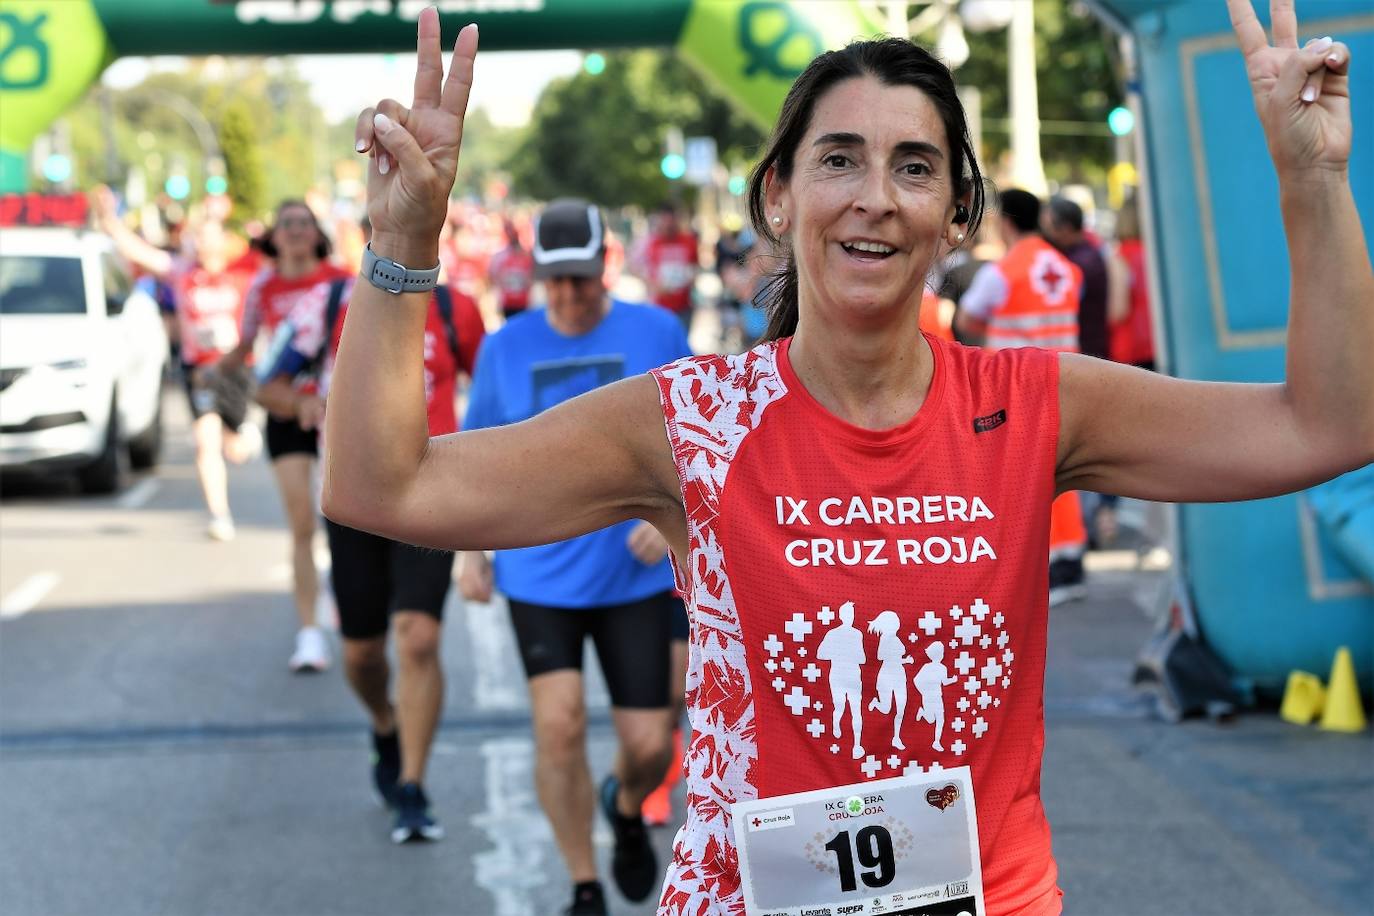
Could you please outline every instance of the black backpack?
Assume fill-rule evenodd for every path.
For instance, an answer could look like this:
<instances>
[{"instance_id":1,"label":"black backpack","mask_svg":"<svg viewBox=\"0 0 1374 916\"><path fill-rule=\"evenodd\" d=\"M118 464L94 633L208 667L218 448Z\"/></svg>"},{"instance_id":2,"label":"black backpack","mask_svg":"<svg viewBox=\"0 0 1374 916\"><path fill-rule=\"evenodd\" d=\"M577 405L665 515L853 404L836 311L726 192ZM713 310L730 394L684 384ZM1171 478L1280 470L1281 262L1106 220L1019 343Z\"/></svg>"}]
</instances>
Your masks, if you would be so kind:
<instances>
[{"instance_id":1,"label":"black backpack","mask_svg":"<svg viewBox=\"0 0 1374 916\"><path fill-rule=\"evenodd\" d=\"M305 371L309 374L318 377L324 360L324 356L332 342L342 306L343 295L350 281L347 277L331 280L325 315L325 333L322 344ZM444 325L449 346L454 358L456 365L461 365L459 338L455 321L452 295L450 289L442 284L437 284L433 291L436 298L439 312Z\"/></svg>"}]
</instances>

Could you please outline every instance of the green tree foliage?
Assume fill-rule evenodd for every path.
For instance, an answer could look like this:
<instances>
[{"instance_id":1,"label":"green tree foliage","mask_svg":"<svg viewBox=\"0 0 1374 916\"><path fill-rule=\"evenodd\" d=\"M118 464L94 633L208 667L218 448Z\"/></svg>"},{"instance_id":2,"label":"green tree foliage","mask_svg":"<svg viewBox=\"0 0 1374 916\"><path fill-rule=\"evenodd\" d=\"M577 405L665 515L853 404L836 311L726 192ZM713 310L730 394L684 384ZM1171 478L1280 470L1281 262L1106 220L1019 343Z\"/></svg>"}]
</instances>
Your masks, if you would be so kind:
<instances>
[{"instance_id":1,"label":"green tree foliage","mask_svg":"<svg viewBox=\"0 0 1374 916\"><path fill-rule=\"evenodd\" d=\"M1083 7L1060 0L1035 0L1036 63L1039 115L1042 122L1041 149L1047 175L1051 180L1100 183L1114 159L1114 139L1106 129L1106 115L1124 100L1115 37ZM955 73L958 84L978 86L982 96L984 157L991 164L1008 150L1010 139L1006 121L1009 117L1007 29L968 35L970 59ZM916 40L933 42L934 35L921 35Z\"/></svg>"},{"instance_id":2,"label":"green tree foliage","mask_svg":"<svg viewBox=\"0 0 1374 916\"><path fill-rule=\"evenodd\" d=\"M228 193L234 205L233 214L258 214L264 209L265 179L262 162L262 154L252 115L246 103L241 99L234 99L224 109L218 129L220 148L225 161Z\"/></svg>"},{"instance_id":3,"label":"green tree foliage","mask_svg":"<svg viewBox=\"0 0 1374 916\"><path fill-rule=\"evenodd\" d=\"M721 159L727 163L748 163L764 139L760 131L731 108L730 103L675 57L655 50L607 53L605 71L596 75L581 73L549 84L536 103L531 120L507 162L516 194L541 199L570 195L585 197L607 207L634 206L649 208L677 191L660 171L666 129L675 125L686 136L714 136Z\"/></svg>"},{"instance_id":4,"label":"green tree foliage","mask_svg":"<svg viewBox=\"0 0 1374 916\"><path fill-rule=\"evenodd\" d=\"M279 199L303 196L310 188L328 181L334 157L351 155L352 143L330 146L331 131L311 99L308 86L289 65L252 59L205 59L191 62L184 71L151 73L142 83L124 90L94 89L65 116L70 127L78 184L86 187L99 181L122 184L132 172L142 172L150 194L158 193L169 175L180 172L191 181L191 203L203 196L205 179L209 176L207 155L200 136L169 98L174 96L203 117L217 143L225 142L226 118L230 118L229 135L249 138L236 152L224 151L229 167L229 193L234 200L252 208L245 212L236 207L235 220L262 218ZM244 169L242 181L257 181L257 190L236 188L236 169ZM111 118L106 119L100 111L100 93L109 93ZM345 129L348 139L353 134L351 121Z\"/></svg>"}]
</instances>

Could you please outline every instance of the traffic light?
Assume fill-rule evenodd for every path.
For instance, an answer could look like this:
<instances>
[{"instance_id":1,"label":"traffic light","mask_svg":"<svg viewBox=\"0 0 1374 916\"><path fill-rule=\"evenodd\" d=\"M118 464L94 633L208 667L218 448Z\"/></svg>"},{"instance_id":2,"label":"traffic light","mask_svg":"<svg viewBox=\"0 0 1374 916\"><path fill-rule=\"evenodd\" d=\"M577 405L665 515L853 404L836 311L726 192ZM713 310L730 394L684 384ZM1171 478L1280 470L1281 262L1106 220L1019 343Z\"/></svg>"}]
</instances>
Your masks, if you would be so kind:
<instances>
[{"instance_id":1,"label":"traffic light","mask_svg":"<svg viewBox=\"0 0 1374 916\"><path fill-rule=\"evenodd\" d=\"M1132 132L1135 122L1134 114L1127 108L1118 106L1109 113L1107 121L1110 130L1116 137L1125 136Z\"/></svg>"},{"instance_id":2,"label":"traffic light","mask_svg":"<svg viewBox=\"0 0 1374 916\"><path fill-rule=\"evenodd\" d=\"M660 162L660 167L663 175L670 180L680 180L686 172L687 165L684 150L684 140L681 129L673 125L665 131L664 144L664 154Z\"/></svg>"}]
</instances>

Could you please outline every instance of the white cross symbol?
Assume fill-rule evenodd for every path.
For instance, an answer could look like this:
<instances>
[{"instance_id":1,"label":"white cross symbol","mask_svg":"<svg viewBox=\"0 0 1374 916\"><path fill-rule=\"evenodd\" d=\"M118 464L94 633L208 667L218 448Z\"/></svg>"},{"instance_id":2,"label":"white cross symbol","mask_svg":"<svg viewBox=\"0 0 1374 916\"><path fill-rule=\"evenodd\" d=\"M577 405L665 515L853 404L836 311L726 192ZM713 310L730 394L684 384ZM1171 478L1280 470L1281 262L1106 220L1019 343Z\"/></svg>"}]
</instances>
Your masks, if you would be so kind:
<instances>
[{"instance_id":1,"label":"white cross symbol","mask_svg":"<svg viewBox=\"0 0 1374 916\"><path fill-rule=\"evenodd\" d=\"M818 738L826 729L819 719L812 718L806 728L813 738Z\"/></svg>"},{"instance_id":2,"label":"white cross symbol","mask_svg":"<svg viewBox=\"0 0 1374 916\"><path fill-rule=\"evenodd\" d=\"M787 705L794 715L801 715L811 701L806 695L800 687L794 686L788 695L782 700Z\"/></svg>"},{"instance_id":3,"label":"white cross symbol","mask_svg":"<svg viewBox=\"0 0 1374 916\"><path fill-rule=\"evenodd\" d=\"M796 612L788 622L784 625L784 629L791 635L795 642L803 642L806 636L812 632L813 626L805 617L801 612Z\"/></svg>"},{"instance_id":4,"label":"white cross symbol","mask_svg":"<svg viewBox=\"0 0 1374 916\"><path fill-rule=\"evenodd\" d=\"M872 755L868 755L864 762L860 767L866 777L871 779L883 765Z\"/></svg>"},{"instance_id":5,"label":"white cross symbol","mask_svg":"<svg viewBox=\"0 0 1374 916\"><path fill-rule=\"evenodd\" d=\"M791 659L785 657L781 663L782 669L787 672L792 672L794 668L794 664Z\"/></svg>"},{"instance_id":6,"label":"white cross symbol","mask_svg":"<svg viewBox=\"0 0 1374 916\"><path fill-rule=\"evenodd\" d=\"M927 610L917 623L918 627L925 632L927 637L932 637L937 630L942 626L942 621L932 611Z\"/></svg>"},{"instance_id":7,"label":"white cross symbol","mask_svg":"<svg viewBox=\"0 0 1374 916\"><path fill-rule=\"evenodd\" d=\"M765 669L770 673L776 673L778 666L777 662L771 658L765 662Z\"/></svg>"},{"instance_id":8,"label":"white cross symbol","mask_svg":"<svg viewBox=\"0 0 1374 916\"><path fill-rule=\"evenodd\" d=\"M824 626L828 626L835 616L833 611L828 606L824 606L818 614L818 621Z\"/></svg>"},{"instance_id":9,"label":"white cross symbol","mask_svg":"<svg viewBox=\"0 0 1374 916\"><path fill-rule=\"evenodd\" d=\"M957 716L951 725L951 729L960 733L965 729L965 723L964 719Z\"/></svg>"},{"instance_id":10,"label":"white cross symbol","mask_svg":"<svg viewBox=\"0 0 1374 916\"><path fill-rule=\"evenodd\" d=\"M907 763L903 771L903 776L909 776L918 775L923 771L919 763L913 760L913 761Z\"/></svg>"},{"instance_id":11,"label":"white cross symbol","mask_svg":"<svg viewBox=\"0 0 1374 916\"><path fill-rule=\"evenodd\" d=\"M966 675L974 667L975 663L973 657L966 652L961 652L955 661L954 666L959 672L961 676Z\"/></svg>"},{"instance_id":12,"label":"white cross symbol","mask_svg":"<svg viewBox=\"0 0 1374 916\"><path fill-rule=\"evenodd\" d=\"M980 647L984 649L988 649L992 641L991 637L985 632L980 639L979 642Z\"/></svg>"},{"instance_id":13,"label":"white cross symbol","mask_svg":"<svg viewBox=\"0 0 1374 916\"><path fill-rule=\"evenodd\" d=\"M1013 661L1015 656L1011 649L1007 649L1003 654L1002 658L1005 664L1010 665Z\"/></svg>"},{"instance_id":14,"label":"white cross symbol","mask_svg":"<svg viewBox=\"0 0 1374 916\"><path fill-rule=\"evenodd\" d=\"M800 657L806 657L808 649L804 646L797 649L797 652Z\"/></svg>"},{"instance_id":15,"label":"white cross symbol","mask_svg":"<svg viewBox=\"0 0 1374 916\"><path fill-rule=\"evenodd\" d=\"M1000 629L1005 621L1004 615L1000 612L997 612L992 619L995 626Z\"/></svg>"},{"instance_id":16,"label":"white cross symbol","mask_svg":"<svg viewBox=\"0 0 1374 916\"><path fill-rule=\"evenodd\" d=\"M981 598L977 598L970 608L971 612L977 620L981 622L986 616L990 608Z\"/></svg>"},{"instance_id":17,"label":"white cross symbol","mask_svg":"<svg viewBox=\"0 0 1374 916\"><path fill-rule=\"evenodd\" d=\"M910 643L915 644L918 640L919 636L915 633L910 633L907 638Z\"/></svg>"},{"instance_id":18,"label":"white cross symbol","mask_svg":"<svg viewBox=\"0 0 1374 916\"><path fill-rule=\"evenodd\" d=\"M1010 677L1004 677L1002 681L1002 685L1005 689L1010 686Z\"/></svg>"},{"instance_id":19,"label":"white cross symbol","mask_svg":"<svg viewBox=\"0 0 1374 916\"><path fill-rule=\"evenodd\" d=\"M820 701L816 701L813 705L814 710L819 711L823 709L823 703Z\"/></svg>"},{"instance_id":20,"label":"white cross symbol","mask_svg":"<svg viewBox=\"0 0 1374 916\"><path fill-rule=\"evenodd\" d=\"M820 669L812 663L808 663L801 673L808 682L813 683L820 677L821 673Z\"/></svg>"},{"instance_id":21,"label":"white cross symbol","mask_svg":"<svg viewBox=\"0 0 1374 916\"><path fill-rule=\"evenodd\" d=\"M951 607L949 614L956 619L961 618L964 612L961 606L956 605Z\"/></svg>"},{"instance_id":22,"label":"white cross symbol","mask_svg":"<svg viewBox=\"0 0 1374 916\"><path fill-rule=\"evenodd\" d=\"M987 724L982 717L978 717L975 722L972 728L972 732L976 738L981 738L988 728Z\"/></svg>"},{"instance_id":23,"label":"white cross symbol","mask_svg":"<svg viewBox=\"0 0 1374 916\"><path fill-rule=\"evenodd\" d=\"M763 646L771 656L776 656L784 649L784 645L780 642L775 634L770 634L764 643Z\"/></svg>"},{"instance_id":24,"label":"white cross symbol","mask_svg":"<svg viewBox=\"0 0 1374 916\"><path fill-rule=\"evenodd\" d=\"M993 702L994 707L1000 707L1000 698L996 698Z\"/></svg>"},{"instance_id":25,"label":"white cross symbol","mask_svg":"<svg viewBox=\"0 0 1374 916\"><path fill-rule=\"evenodd\" d=\"M990 658L981 670L982 677L989 685L993 684L1002 674L1003 670L1001 665L994 659ZM787 667L786 662L783 667Z\"/></svg>"},{"instance_id":26,"label":"white cross symbol","mask_svg":"<svg viewBox=\"0 0 1374 916\"><path fill-rule=\"evenodd\" d=\"M837 755L840 749L838 744L832 744L830 747L830 752Z\"/></svg>"},{"instance_id":27,"label":"white cross symbol","mask_svg":"<svg viewBox=\"0 0 1374 916\"><path fill-rule=\"evenodd\" d=\"M951 750L957 755L963 755L967 748L967 747L962 740L956 740L951 746Z\"/></svg>"},{"instance_id":28,"label":"white cross symbol","mask_svg":"<svg viewBox=\"0 0 1374 916\"><path fill-rule=\"evenodd\" d=\"M938 761L934 761L927 770L927 773L933 774L941 771L944 769Z\"/></svg>"},{"instance_id":29,"label":"white cross symbol","mask_svg":"<svg viewBox=\"0 0 1374 916\"><path fill-rule=\"evenodd\" d=\"M894 754L887 758L887 763L890 768L896 769L902 765L902 759Z\"/></svg>"},{"instance_id":30,"label":"white cross symbol","mask_svg":"<svg viewBox=\"0 0 1374 916\"><path fill-rule=\"evenodd\" d=\"M784 680L779 676L772 681L772 685L775 691L781 692L786 685Z\"/></svg>"},{"instance_id":31,"label":"white cross symbol","mask_svg":"<svg viewBox=\"0 0 1374 916\"><path fill-rule=\"evenodd\" d=\"M958 648L959 644L958 639L952 639L949 641L949 645L952 650Z\"/></svg>"},{"instance_id":32,"label":"white cross symbol","mask_svg":"<svg viewBox=\"0 0 1374 916\"><path fill-rule=\"evenodd\" d=\"M971 695L977 692L981 686L979 680L975 677L970 676L965 683L965 689L967 693Z\"/></svg>"},{"instance_id":33,"label":"white cross symbol","mask_svg":"<svg viewBox=\"0 0 1374 916\"><path fill-rule=\"evenodd\" d=\"M979 695L977 702L978 706L982 709L986 709L991 702L991 698L989 694L984 692Z\"/></svg>"},{"instance_id":34,"label":"white cross symbol","mask_svg":"<svg viewBox=\"0 0 1374 916\"><path fill-rule=\"evenodd\" d=\"M1009 637L1006 631L1001 631L997 639L997 644L999 648L1004 648L1007 644L1009 640Z\"/></svg>"},{"instance_id":35,"label":"white cross symbol","mask_svg":"<svg viewBox=\"0 0 1374 916\"><path fill-rule=\"evenodd\" d=\"M960 697L957 704L958 709L962 712L967 712L971 705L971 703L966 695L965 697Z\"/></svg>"},{"instance_id":36,"label":"white cross symbol","mask_svg":"<svg viewBox=\"0 0 1374 916\"><path fill-rule=\"evenodd\" d=\"M970 645L977 638L981 631L981 626L969 618L957 626L954 631L955 635L962 640L964 645Z\"/></svg>"}]
</instances>

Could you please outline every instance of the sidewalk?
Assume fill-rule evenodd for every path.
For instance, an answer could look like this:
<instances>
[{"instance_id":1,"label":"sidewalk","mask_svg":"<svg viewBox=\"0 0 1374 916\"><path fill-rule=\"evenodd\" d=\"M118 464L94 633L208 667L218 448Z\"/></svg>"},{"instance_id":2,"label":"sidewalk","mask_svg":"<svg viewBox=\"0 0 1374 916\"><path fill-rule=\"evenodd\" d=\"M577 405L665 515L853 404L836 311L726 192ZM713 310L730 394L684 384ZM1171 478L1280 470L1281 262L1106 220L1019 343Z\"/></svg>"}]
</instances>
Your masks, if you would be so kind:
<instances>
[{"instance_id":1,"label":"sidewalk","mask_svg":"<svg viewBox=\"0 0 1374 916\"><path fill-rule=\"evenodd\" d=\"M1196 719L1172 726L1156 720L1129 686L1134 659L1154 627L1144 614L1163 574L1126 570L1091 573L1088 599L1051 610L1046 679L1047 736L1042 784L1068 914L1135 916L1174 914L1374 914L1374 743L1369 732L1350 736L1287 725L1271 710L1252 710L1223 725Z\"/></svg>"}]
</instances>

